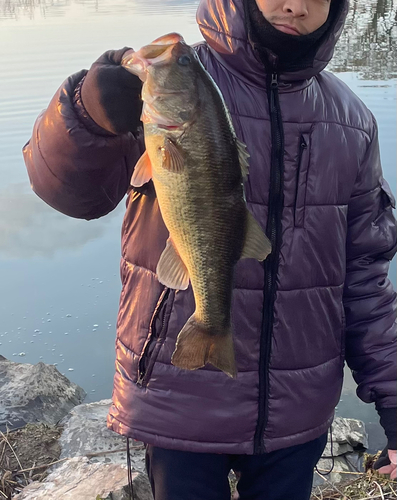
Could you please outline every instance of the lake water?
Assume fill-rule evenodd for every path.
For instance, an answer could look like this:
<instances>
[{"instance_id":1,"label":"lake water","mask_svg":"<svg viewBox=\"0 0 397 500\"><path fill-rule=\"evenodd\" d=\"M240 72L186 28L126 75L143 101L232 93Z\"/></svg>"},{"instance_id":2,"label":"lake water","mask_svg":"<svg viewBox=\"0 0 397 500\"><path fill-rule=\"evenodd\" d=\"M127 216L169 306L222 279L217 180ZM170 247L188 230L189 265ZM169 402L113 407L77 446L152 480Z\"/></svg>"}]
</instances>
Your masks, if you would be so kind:
<instances>
[{"instance_id":1,"label":"lake water","mask_svg":"<svg viewBox=\"0 0 397 500\"><path fill-rule=\"evenodd\" d=\"M180 32L189 44L202 39L194 20L198 0L0 0L0 169L2 184L0 189L0 354L14 361L56 363L59 370L87 391L89 401L110 397L113 380L115 327L120 289L119 272L121 222L124 211L123 203L110 215L100 220L88 222L69 218L49 208L31 192L20 149L30 137L34 120L66 77L82 68L88 68L95 59L108 49L129 46L137 48L163 34L173 31ZM394 0L360 0L353 3L344 36L339 43L331 69L354 90L373 112L379 124L381 153L385 176L396 194L396 171L397 5ZM365 421L370 432L370 449L382 447L385 441L373 406L361 403L355 395L354 383L347 370L343 395L337 411L339 415L360 418ZM394 259L390 275L396 286L396 263Z\"/></svg>"}]
</instances>

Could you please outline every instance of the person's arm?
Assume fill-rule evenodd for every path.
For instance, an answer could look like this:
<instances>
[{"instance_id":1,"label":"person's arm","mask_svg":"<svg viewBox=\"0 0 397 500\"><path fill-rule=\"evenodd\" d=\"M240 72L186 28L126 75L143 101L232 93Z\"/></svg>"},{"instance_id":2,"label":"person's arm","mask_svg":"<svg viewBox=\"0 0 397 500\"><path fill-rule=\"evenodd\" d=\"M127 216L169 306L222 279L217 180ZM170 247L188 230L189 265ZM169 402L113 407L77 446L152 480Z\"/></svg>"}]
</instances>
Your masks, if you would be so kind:
<instances>
[{"instance_id":1,"label":"person's arm","mask_svg":"<svg viewBox=\"0 0 397 500\"><path fill-rule=\"evenodd\" d=\"M68 78L57 91L50 104L36 121L31 139L24 147L23 152L32 188L44 201L57 210L73 217L88 219L98 218L112 211L121 200L127 191L134 166L144 149L143 134L140 122L141 104L140 96L141 84L139 79L124 69L120 63L126 48L118 51L109 51L102 55L92 66L88 72L84 70Z\"/></svg>"},{"instance_id":2,"label":"person's arm","mask_svg":"<svg viewBox=\"0 0 397 500\"><path fill-rule=\"evenodd\" d=\"M374 119L373 134L356 180L355 187L348 206L348 225L346 249L347 257L344 296L344 306L346 318L346 360L358 385L356 394L366 403L374 402L387 437L389 450L397 450L397 355L396 294L388 278L389 262L396 253L397 245L396 223L392 210L396 203L387 182L383 179L379 153L377 126Z\"/></svg>"}]
</instances>

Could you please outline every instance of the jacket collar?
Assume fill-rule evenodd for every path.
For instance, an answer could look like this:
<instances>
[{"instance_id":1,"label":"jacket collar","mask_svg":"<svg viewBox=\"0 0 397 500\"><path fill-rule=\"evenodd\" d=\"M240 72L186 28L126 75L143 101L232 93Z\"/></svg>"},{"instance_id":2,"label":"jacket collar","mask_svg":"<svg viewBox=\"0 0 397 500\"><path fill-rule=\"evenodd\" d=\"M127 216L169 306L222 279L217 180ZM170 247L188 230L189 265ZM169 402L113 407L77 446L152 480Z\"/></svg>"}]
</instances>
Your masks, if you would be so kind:
<instances>
[{"instance_id":1,"label":"jacket collar","mask_svg":"<svg viewBox=\"0 0 397 500\"><path fill-rule=\"evenodd\" d=\"M216 57L234 73L237 73L239 77L261 87L265 85L264 66L248 39L245 18L243 0L201 0L197 12L197 22L201 32ZM341 34L349 7L349 0L341 0L342 6L333 27L326 38L317 51L312 66L301 70L280 74L280 81L286 83L307 80L318 74L327 66L333 55L335 46Z\"/></svg>"}]
</instances>

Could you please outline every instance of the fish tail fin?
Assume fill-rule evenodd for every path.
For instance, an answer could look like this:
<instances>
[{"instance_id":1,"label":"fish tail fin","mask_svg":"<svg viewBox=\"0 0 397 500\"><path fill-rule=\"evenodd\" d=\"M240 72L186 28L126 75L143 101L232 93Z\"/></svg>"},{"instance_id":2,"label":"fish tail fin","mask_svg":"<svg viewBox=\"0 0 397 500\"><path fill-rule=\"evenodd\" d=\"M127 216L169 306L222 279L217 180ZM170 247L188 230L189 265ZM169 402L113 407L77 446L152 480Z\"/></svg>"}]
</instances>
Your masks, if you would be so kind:
<instances>
[{"instance_id":1,"label":"fish tail fin","mask_svg":"<svg viewBox=\"0 0 397 500\"><path fill-rule=\"evenodd\" d=\"M229 376L235 378L237 372L235 363L235 359L233 339L231 329L224 334L220 335L213 335L207 327L196 320L194 314L187 322L181 331L178 337L176 347L171 360L173 365L183 369L194 370L202 367L209 363L226 373Z\"/></svg>"}]
</instances>

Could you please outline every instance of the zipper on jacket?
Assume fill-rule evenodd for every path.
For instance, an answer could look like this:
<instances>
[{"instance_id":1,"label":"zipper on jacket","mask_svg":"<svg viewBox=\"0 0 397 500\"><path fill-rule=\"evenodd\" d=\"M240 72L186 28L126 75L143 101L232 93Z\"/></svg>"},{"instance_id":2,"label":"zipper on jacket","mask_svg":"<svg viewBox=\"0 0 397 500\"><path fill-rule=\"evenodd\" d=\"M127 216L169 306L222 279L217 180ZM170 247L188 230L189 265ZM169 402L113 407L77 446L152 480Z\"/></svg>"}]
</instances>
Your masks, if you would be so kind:
<instances>
[{"instance_id":1,"label":"zipper on jacket","mask_svg":"<svg viewBox=\"0 0 397 500\"><path fill-rule=\"evenodd\" d=\"M302 134L300 137L299 152L298 161L298 165L296 179L295 203L294 206L294 224L296 227L297 223L296 218L297 207L299 188L300 173L301 171L303 153L307 148L307 144Z\"/></svg>"},{"instance_id":2,"label":"zipper on jacket","mask_svg":"<svg viewBox=\"0 0 397 500\"><path fill-rule=\"evenodd\" d=\"M150 338L146 345L142 356L139 362L139 369L138 378L136 384L141 387L143 387L146 385L149 374L147 370L148 365L150 358L148 354L151 346L153 342L156 342L163 331L165 326L165 313L163 316L161 328L158 336L156 336L155 326L155 322L163 306L166 302L170 292L170 288L165 288L161 294L151 319L149 329L149 334Z\"/></svg>"},{"instance_id":3,"label":"zipper on jacket","mask_svg":"<svg viewBox=\"0 0 397 500\"><path fill-rule=\"evenodd\" d=\"M271 129L271 162L267 225L266 232L272 244L272 251L265 261L264 266L264 296L262 326L260 342L259 377L259 404L258 419L254 439L254 453L259 454L265 452L265 446L263 438L268 418L269 367L271 348L275 295L277 286L276 281L278 271L281 242L281 223L283 204L283 179L284 163L283 159L284 151L284 134L279 99L278 75L273 71L268 87L268 93Z\"/></svg>"}]
</instances>

